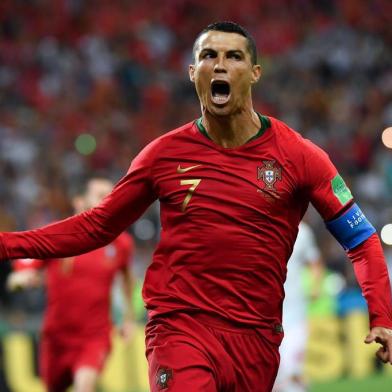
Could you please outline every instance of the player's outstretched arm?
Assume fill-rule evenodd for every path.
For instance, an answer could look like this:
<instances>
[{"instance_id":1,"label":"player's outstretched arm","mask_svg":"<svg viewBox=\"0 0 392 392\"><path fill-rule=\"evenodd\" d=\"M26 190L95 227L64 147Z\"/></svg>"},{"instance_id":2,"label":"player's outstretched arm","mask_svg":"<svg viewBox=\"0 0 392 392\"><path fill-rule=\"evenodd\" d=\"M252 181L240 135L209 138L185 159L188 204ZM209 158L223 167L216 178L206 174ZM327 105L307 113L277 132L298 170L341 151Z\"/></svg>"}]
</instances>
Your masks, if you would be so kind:
<instances>
[{"instance_id":1,"label":"player's outstretched arm","mask_svg":"<svg viewBox=\"0 0 392 392\"><path fill-rule=\"evenodd\" d=\"M385 363L392 363L392 308L391 291L389 277L380 241L376 233L360 245L352 250L348 251L348 255L352 262L356 277L368 304L370 324L370 331L364 342L368 344L375 342L383 346L376 352L377 357Z\"/></svg>"},{"instance_id":2,"label":"player's outstretched arm","mask_svg":"<svg viewBox=\"0 0 392 392\"><path fill-rule=\"evenodd\" d=\"M153 163L148 154L148 147L145 153L141 153L133 162L126 176L115 186L113 190L97 207L59 222L38 229L22 232L0 233L0 259L29 258L35 258L39 259L68 257L78 255L106 245L112 241L142 214L145 210L157 197L153 189L149 166Z\"/></svg>"},{"instance_id":3,"label":"player's outstretched arm","mask_svg":"<svg viewBox=\"0 0 392 392\"><path fill-rule=\"evenodd\" d=\"M390 345L387 331L392 329L392 307L391 290L388 273L381 245L375 229L368 220L354 200L350 190L326 154L320 148L305 140L301 154L307 153L302 159L306 164L303 172L305 188L310 190L310 200L323 218L329 230L346 251L353 264L356 277L368 304L371 334L375 327L378 334L384 329L383 337L378 336L373 340L383 345L382 350L387 350L390 355ZM381 356L386 357L386 352ZM379 351L378 356L383 352Z\"/></svg>"},{"instance_id":4,"label":"player's outstretched arm","mask_svg":"<svg viewBox=\"0 0 392 392\"><path fill-rule=\"evenodd\" d=\"M391 289L389 276L380 241L376 231L356 204L352 202L348 209L335 219L327 222L327 226L331 232L343 247L346 251L348 256L352 262L356 277L368 305L370 325L371 330L365 341L367 343L375 342L381 344L382 347L378 350L376 354L383 362L392 364L392 308Z\"/></svg>"}]
</instances>

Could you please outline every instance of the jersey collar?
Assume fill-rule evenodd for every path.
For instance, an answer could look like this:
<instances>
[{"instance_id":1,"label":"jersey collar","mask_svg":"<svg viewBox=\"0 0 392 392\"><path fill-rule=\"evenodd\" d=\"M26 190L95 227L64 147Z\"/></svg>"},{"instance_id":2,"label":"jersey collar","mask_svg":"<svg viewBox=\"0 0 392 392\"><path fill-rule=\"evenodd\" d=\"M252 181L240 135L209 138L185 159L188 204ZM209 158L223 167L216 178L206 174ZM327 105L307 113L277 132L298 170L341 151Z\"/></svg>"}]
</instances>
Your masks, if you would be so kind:
<instances>
[{"instance_id":1,"label":"jersey collar","mask_svg":"<svg viewBox=\"0 0 392 392\"><path fill-rule=\"evenodd\" d=\"M269 118L266 116L260 114L260 113L256 112L260 120L261 125L260 128L257 133L245 142L245 144L257 139L263 135L267 129L271 126L271 122ZM209 139L212 140L202 123L202 117L201 117L196 120L196 125L201 134L202 134Z\"/></svg>"}]
</instances>

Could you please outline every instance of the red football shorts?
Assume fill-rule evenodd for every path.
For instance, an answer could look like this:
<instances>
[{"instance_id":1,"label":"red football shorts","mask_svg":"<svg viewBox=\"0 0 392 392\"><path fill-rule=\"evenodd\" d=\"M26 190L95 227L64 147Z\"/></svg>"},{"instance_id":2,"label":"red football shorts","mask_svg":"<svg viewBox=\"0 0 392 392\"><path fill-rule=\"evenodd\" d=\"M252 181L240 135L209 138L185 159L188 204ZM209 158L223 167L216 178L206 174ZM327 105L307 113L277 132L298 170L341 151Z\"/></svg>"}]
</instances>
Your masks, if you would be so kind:
<instances>
[{"instance_id":1,"label":"red football shorts","mask_svg":"<svg viewBox=\"0 0 392 392\"><path fill-rule=\"evenodd\" d=\"M99 373L102 369L105 361L110 351L110 341L107 339L98 339L84 340L79 343L66 344L65 342L60 342L55 339L43 336L40 345L40 371L41 377L49 392L61 392L66 390L73 382L74 375L79 368L84 367L90 367L95 368Z\"/></svg>"},{"instance_id":2,"label":"red football shorts","mask_svg":"<svg viewBox=\"0 0 392 392\"><path fill-rule=\"evenodd\" d=\"M278 345L269 341L256 329L237 327L226 321L199 314L194 315L179 313L157 319L150 320L146 328L146 353L149 364L149 379L151 392L271 392L279 365L279 354Z\"/></svg>"}]
</instances>

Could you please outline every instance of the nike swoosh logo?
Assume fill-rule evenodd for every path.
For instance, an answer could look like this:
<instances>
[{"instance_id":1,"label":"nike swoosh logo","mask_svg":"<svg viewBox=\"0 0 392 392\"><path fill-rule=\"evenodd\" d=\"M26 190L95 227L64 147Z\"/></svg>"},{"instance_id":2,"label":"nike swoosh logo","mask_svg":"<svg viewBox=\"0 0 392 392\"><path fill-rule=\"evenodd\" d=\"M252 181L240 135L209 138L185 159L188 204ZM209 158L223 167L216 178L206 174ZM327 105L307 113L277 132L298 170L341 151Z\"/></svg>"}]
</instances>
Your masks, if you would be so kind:
<instances>
[{"instance_id":1,"label":"nike swoosh logo","mask_svg":"<svg viewBox=\"0 0 392 392\"><path fill-rule=\"evenodd\" d=\"M181 168L181 167L180 163L177 168L177 173L182 174L194 169L201 166L203 165L196 165L184 168Z\"/></svg>"}]
</instances>

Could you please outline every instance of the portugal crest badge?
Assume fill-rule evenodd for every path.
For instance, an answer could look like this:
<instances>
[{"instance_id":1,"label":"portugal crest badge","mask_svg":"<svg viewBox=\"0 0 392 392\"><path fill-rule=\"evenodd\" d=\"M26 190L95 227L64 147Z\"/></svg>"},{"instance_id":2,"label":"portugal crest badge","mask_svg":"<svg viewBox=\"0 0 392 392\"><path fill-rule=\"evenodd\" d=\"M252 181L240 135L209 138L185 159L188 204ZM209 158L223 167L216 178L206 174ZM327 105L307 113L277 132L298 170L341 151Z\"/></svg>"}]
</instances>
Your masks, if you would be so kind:
<instances>
[{"instance_id":1,"label":"portugal crest badge","mask_svg":"<svg viewBox=\"0 0 392 392\"><path fill-rule=\"evenodd\" d=\"M159 390L162 390L169 387L169 382L173 377L173 372L171 369L163 368L159 368L159 369L156 376L156 385L158 386Z\"/></svg>"},{"instance_id":2,"label":"portugal crest badge","mask_svg":"<svg viewBox=\"0 0 392 392\"><path fill-rule=\"evenodd\" d=\"M273 160L271 161L263 161L263 165L262 167L258 167L257 170L258 174L257 179L263 181L265 185L264 190L271 191L277 191L274 187L275 184L277 180L281 180L281 168L279 167L275 167L275 161Z\"/></svg>"}]
</instances>

